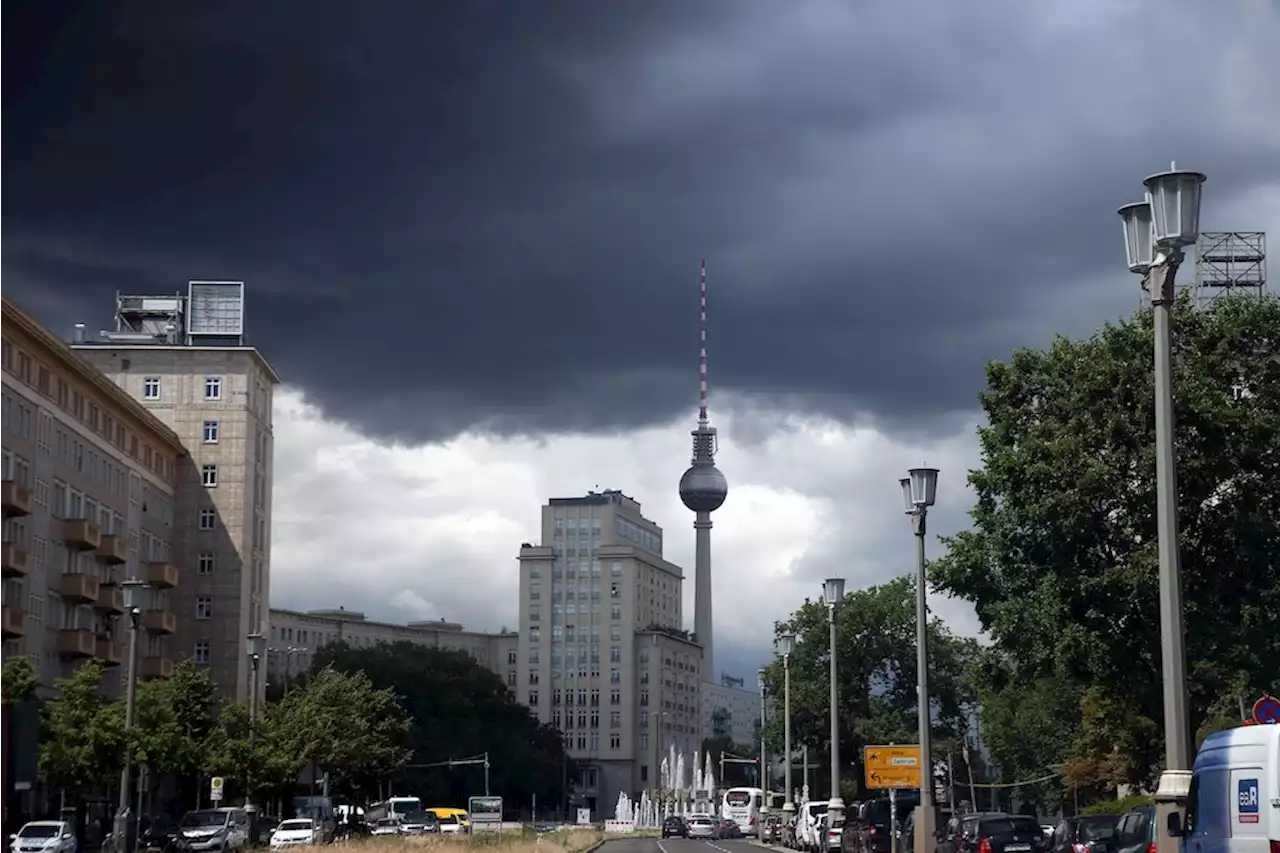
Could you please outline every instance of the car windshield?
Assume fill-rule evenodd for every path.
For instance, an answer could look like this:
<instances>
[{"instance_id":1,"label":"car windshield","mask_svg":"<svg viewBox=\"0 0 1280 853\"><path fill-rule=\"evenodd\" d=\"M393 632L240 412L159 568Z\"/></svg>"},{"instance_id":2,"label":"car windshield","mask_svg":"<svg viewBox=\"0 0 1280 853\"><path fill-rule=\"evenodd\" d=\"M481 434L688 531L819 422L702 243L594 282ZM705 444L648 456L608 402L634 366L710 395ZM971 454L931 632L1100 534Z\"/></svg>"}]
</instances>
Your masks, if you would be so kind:
<instances>
[{"instance_id":1,"label":"car windshield","mask_svg":"<svg viewBox=\"0 0 1280 853\"><path fill-rule=\"evenodd\" d=\"M33 825L30 824L23 827L19 833L19 837L26 838L52 838L59 834L60 826L55 824Z\"/></svg>"},{"instance_id":2,"label":"car windshield","mask_svg":"<svg viewBox=\"0 0 1280 853\"><path fill-rule=\"evenodd\" d=\"M280 831L297 831L312 830L314 827L313 821L308 819L294 819L284 821L279 824L277 828Z\"/></svg>"},{"instance_id":3,"label":"car windshield","mask_svg":"<svg viewBox=\"0 0 1280 853\"><path fill-rule=\"evenodd\" d=\"M182 817L180 826L184 828L210 828L226 825L227 817L226 813L215 811L194 811L186 814Z\"/></svg>"},{"instance_id":4,"label":"car windshield","mask_svg":"<svg viewBox=\"0 0 1280 853\"><path fill-rule=\"evenodd\" d=\"M377 825L380 827L393 827L397 825L398 821L393 818L385 818L378 820Z\"/></svg>"},{"instance_id":5,"label":"car windshield","mask_svg":"<svg viewBox=\"0 0 1280 853\"><path fill-rule=\"evenodd\" d=\"M1115 817L1095 820L1081 821L1079 825L1079 840L1083 842L1106 839L1114 836L1115 824Z\"/></svg>"},{"instance_id":6,"label":"car windshield","mask_svg":"<svg viewBox=\"0 0 1280 853\"><path fill-rule=\"evenodd\" d=\"M441 824L456 824L459 822L457 817L452 815L448 815L439 819Z\"/></svg>"}]
</instances>

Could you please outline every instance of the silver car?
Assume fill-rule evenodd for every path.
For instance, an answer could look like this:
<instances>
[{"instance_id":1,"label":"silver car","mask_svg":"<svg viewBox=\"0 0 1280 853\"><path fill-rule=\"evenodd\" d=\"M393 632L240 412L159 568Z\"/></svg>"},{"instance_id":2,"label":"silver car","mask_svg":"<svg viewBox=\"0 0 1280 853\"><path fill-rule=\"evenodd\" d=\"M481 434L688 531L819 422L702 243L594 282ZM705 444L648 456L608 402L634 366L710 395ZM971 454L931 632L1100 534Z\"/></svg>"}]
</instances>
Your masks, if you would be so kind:
<instances>
[{"instance_id":1,"label":"silver car","mask_svg":"<svg viewBox=\"0 0 1280 853\"><path fill-rule=\"evenodd\" d=\"M63 821L33 821L24 825L17 834L10 836L10 846L12 853L77 853L77 842L71 824Z\"/></svg>"},{"instance_id":2,"label":"silver car","mask_svg":"<svg viewBox=\"0 0 1280 853\"><path fill-rule=\"evenodd\" d=\"M688 828L688 838L692 839L696 838L711 839L718 837L718 827L711 817L707 816L694 816L689 818L687 822Z\"/></svg>"}]
</instances>

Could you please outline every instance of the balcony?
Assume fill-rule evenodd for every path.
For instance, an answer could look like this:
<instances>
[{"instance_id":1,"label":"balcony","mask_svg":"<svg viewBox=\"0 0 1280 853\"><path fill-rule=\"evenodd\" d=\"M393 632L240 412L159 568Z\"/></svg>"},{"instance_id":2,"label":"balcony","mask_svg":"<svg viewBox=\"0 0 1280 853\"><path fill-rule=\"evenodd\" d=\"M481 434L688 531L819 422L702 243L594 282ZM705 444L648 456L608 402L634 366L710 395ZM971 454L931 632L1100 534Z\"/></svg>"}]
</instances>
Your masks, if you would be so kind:
<instances>
[{"instance_id":1,"label":"balcony","mask_svg":"<svg viewBox=\"0 0 1280 853\"><path fill-rule=\"evenodd\" d=\"M30 491L13 480L6 479L0 482L0 503L2 503L4 517L28 516L31 512L31 496Z\"/></svg>"},{"instance_id":2,"label":"balcony","mask_svg":"<svg viewBox=\"0 0 1280 853\"><path fill-rule=\"evenodd\" d=\"M97 652L97 641L93 632L85 629L63 629L58 632L57 649L59 655L64 658L73 659L94 657Z\"/></svg>"},{"instance_id":3,"label":"balcony","mask_svg":"<svg viewBox=\"0 0 1280 853\"><path fill-rule=\"evenodd\" d=\"M97 550L101 544L101 535L99 526L85 519L62 519L61 524L61 537L69 549L81 551L90 550Z\"/></svg>"},{"instance_id":4,"label":"balcony","mask_svg":"<svg viewBox=\"0 0 1280 853\"><path fill-rule=\"evenodd\" d=\"M73 604L96 603L99 596L100 586L98 580L92 576L80 573L66 573L59 577L56 588L64 602Z\"/></svg>"},{"instance_id":5,"label":"balcony","mask_svg":"<svg viewBox=\"0 0 1280 853\"><path fill-rule=\"evenodd\" d=\"M119 666L124 661L124 643L119 641L97 638L95 644L95 652L94 657L109 667Z\"/></svg>"},{"instance_id":6,"label":"balcony","mask_svg":"<svg viewBox=\"0 0 1280 853\"><path fill-rule=\"evenodd\" d=\"M24 636L24 613L16 607L6 605L2 607L3 639L7 640Z\"/></svg>"},{"instance_id":7,"label":"balcony","mask_svg":"<svg viewBox=\"0 0 1280 853\"><path fill-rule=\"evenodd\" d=\"M176 617L174 613L164 609L151 609L144 611L142 617L142 627L149 633L159 635L173 634L176 630Z\"/></svg>"},{"instance_id":8,"label":"balcony","mask_svg":"<svg viewBox=\"0 0 1280 853\"><path fill-rule=\"evenodd\" d=\"M21 577L28 575L28 553L17 544L12 542L4 542L0 559L2 563L2 573L4 578Z\"/></svg>"},{"instance_id":9,"label":"balcony","mask_svg":"<svg viewBox=\"0 0 1280 853\"><path fill-rule=\"evenodd\" d=\"M140 660L140 677L144 679L167 678L171 676L174 666L173 661L167 657L149 656Z\"/></svg>"},{"instance_id":10,"label":"balcony","mask_svg":"<svg viewBox=\"0 0 1280 853\"><path fill-rule=\"evenodd\" d=\"M110 565L122 564L126 562L127 554L127 544L124 537L117 535L103 535L101 539L101 545L97 548L95 556L103 563Z\"/></svg>"},{"instance_id":11,"label":"balcony","mask_svg":"<svg viewBox=\"0 0 1280 853\"><path fill-rule=\"evenodd\" d=\"M169 562L149 562L146 568L146 582L155 589L169 589L178 585L178 569Z\"/></svg>"},{"instance_id":12,"label":"balcony","mask_svg":"<svg viewBox=\"0 0 1280 853\"><path fill-rule=\"evenodd\" d=\"M124 613L124 595L123 590L120 586L100 584L94 607L101 612L120 615Z\"/></svg>"}]
</instances>

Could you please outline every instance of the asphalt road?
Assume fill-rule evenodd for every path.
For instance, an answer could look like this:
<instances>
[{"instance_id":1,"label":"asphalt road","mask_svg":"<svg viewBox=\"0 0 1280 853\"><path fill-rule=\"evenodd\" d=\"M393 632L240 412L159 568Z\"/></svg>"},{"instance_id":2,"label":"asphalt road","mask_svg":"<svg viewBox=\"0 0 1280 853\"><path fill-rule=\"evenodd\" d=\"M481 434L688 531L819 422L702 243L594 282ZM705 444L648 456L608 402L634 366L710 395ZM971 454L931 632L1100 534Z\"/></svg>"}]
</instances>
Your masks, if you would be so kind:
<instances>
[{"instance_id":1,"label":"asphalt road","mask_svg":"<svg viewBox=\"0 0 1280 853\"><path fill-rule=\"evenodd\" d=\"M747 840L695 840L676 838L665 839L653 838L623 838L609 841L599 853L761 853L761 848L751 845Z\"/></svg>"}]
</instances>

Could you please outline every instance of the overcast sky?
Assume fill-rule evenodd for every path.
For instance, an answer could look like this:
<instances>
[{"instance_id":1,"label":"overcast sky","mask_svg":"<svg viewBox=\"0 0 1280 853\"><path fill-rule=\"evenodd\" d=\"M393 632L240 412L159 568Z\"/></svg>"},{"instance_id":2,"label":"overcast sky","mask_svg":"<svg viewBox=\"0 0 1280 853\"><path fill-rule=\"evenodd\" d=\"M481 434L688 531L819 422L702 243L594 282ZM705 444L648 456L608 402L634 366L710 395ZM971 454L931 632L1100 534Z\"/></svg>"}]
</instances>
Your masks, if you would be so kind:
<instances>
[{"instance_id":1,"label":"overcast sky","mask_svg":"<svg viewBox=\"0 0 1280 853\"><path fill-rule=\"evenodd\" d=\"M4 287L57 331L108 326L114 291L171 292L193 277L246 280L249 335L286 378L278 403L273 604L292 607L348 605L385 618L447 617L481 629L515 623L515 555L521 541L536 539L539 503L600 485L632 493L667 531L668 557L692 567L692 521L675 496L696 408L697 266L706 257L710 273L712 414L731 491L714 529L716 616L722 669L754 670L766 652L768 628L834 573L866 585L910 569L911 545L895 479L923 460L944 469L938 533L963 525L983 364L1059 333L1082 334L1137 305L1136 281L1124 271L1117 206L1141 196L1141 178L1170 164L1206 171L1205 228L1280 231L1280 8L1274 0L786 0L407 1L25 2L4 4ZM976 629L971 610L943 601L938 608L966 633Z\"/></svg>"}]
</instances>

